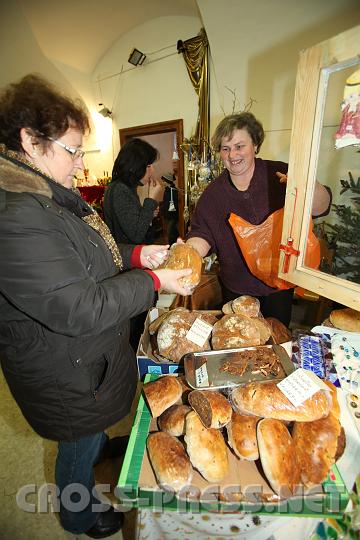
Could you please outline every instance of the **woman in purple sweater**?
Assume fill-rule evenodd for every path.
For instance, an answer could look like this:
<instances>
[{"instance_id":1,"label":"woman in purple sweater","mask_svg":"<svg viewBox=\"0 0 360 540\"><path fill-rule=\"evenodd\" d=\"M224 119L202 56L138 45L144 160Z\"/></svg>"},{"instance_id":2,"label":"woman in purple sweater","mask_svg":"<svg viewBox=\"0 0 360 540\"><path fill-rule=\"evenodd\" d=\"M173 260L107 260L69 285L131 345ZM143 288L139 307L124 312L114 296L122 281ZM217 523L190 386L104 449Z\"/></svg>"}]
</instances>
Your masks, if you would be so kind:
<instances>
[{"instance_id":1,"label":"woman in purple sweater","mask_svg":"<svg viewBox=\"0 0 360 540\"><path fill-rule=\"evenodd\" d=\"M271 214L284 206L285 201L286 183L282 182L276 173L287 174L288 165L284 162L264 160L255 157L259 152L264 139L263 125L249 112L226 116L216 128L212 141L214 149L219 152L225 169L207 188L201 196L192 217L191 228L187 242L196 248L203 257L210 252L216 253L220 264L220 278L224 303L244 294L259 298L263 315L275 317L288 326L291 318L291 313L293 289L279 290L270 287L250 273L234 235L228 220L231 212L254 224L260 224ZM313 207L313 216L325 215L330 207L331 195L328 189L316 182Z\"/></svg>"}]
</instances>

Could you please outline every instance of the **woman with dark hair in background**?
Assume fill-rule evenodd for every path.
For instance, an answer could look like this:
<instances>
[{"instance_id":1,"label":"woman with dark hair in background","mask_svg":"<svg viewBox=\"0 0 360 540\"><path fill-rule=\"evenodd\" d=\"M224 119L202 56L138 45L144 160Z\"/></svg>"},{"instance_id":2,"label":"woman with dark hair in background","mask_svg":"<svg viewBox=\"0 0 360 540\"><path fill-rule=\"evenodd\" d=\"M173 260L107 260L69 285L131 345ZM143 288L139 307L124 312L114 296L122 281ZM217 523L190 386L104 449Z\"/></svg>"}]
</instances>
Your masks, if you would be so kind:
<instances>
[{"instance_id":1,"label":"woman with dark hair in background","mask_svg":"<svg viewBox=\"0 0 360 540\"><path fill-rule=\"evenodd\" d=\"M153 306L158 288L185 295L190 292L179 285L178 278L190 274L190 270L143 270L159 266L166 246L117 245L105 224L96 213L72 188L75 172L84 169L82 143L83 135L89 128L88 116L82 105L70 100L40 76L30 75L0 92L0 358L3 372L10 389L25 418L40 436L59 442L55 474L60 504L60 520L63 528L75 534L84 533L93 538L103 538L113 534L122 527L123 514L106 505L100 504L95 488L93 465L100 460L124 452L124 441L120 438L109 439L104 431L128 414L134 397L138 379L134 352L129 344L129 319Z\"/></svg>"},{"instance_id":2,"label":"woman with dark hair in background","mask_svg":"<svg viewBox=\"0 0 360 540\"><path fill-rule=\"evenodd\" d=\"M159 157L158 150L144 140L137 138L133 138L126 142L120 150L113 167L112 174L112 180L105 193L104 202L104 212L105 220L117 242L124 243L133 243L140 244L153 242L152 221L159 211L159 203L163 197L164 186L160 181L153 178L154 171L153 164ZM139 186L148 185L148 195L141 204L137 190Z\"/></svg>"}]
</instances>

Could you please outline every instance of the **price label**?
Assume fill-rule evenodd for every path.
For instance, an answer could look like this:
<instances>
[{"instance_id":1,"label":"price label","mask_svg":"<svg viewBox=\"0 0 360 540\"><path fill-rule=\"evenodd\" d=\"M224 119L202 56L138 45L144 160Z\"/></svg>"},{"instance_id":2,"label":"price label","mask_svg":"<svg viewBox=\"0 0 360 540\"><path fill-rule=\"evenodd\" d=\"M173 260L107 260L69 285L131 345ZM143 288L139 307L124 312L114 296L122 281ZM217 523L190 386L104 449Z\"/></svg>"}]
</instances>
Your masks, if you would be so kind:
<instances>
[{"instance_id":1,"label":"price label","mask_svg":"<svg viewBox=\"0 0 360 540\"><path fill-rule=\"evenodd\" d=\"M328 389L324 383L312 372L301 368L299 368L292 373L287 377L277 384L278 387L295 407L300 405L318 391L322 389L328 391Z\"/></svg>"},{"instance_id":2,"label":"price label","mask_svg":"<svg viewBox=\"0 0 360 540\"><path fill-rule=\"evenodd\" d=\"M206 363L204 363L204 364L195 370L195 376L196 386L199 387L209 386L208 371L207 373Z\"/></svg>"},{"instance_id":3,"label":"price label","mask_svg":"<svg viewBox=\"0 0 360 540\"><path fill-rule=\"evenodd\" d=\"M192 325L187 334L185 338L201 347L203 347L210 334L213 326L199 318L197 318Z\"/></svg>"}]
</instances>

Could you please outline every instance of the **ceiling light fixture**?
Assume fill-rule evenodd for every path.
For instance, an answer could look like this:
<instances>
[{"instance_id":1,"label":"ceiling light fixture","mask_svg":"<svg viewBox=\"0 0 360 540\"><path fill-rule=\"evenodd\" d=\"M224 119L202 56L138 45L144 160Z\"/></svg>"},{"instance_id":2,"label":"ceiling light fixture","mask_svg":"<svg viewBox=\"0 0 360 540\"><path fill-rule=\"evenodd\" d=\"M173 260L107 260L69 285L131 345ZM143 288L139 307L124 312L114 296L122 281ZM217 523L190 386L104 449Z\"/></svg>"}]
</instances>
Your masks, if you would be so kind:
<instances>
[{"instance_id":1,"label":"ceiling light fixture","mask_svg":"<svg viewBox=\"0 0 360 540\"><path fill-rule=\"evenodd\" d=\"M110 117L111 119L112 113L103 103L99 103L99 108L98 113L102 115L104 118Z\"/></svg>"},{"instance_id":2,"label":"ceiling light fixture","mask_svg":"<svg viewBox=\"0 0 360 540\"><path fill-rule=\"evenodd\" d=\"M146 55L137 49L135 47L130 54L129 59L128 57L128 62L135 66L142 65L146 57Z\"/></svg>"}]
</instances>

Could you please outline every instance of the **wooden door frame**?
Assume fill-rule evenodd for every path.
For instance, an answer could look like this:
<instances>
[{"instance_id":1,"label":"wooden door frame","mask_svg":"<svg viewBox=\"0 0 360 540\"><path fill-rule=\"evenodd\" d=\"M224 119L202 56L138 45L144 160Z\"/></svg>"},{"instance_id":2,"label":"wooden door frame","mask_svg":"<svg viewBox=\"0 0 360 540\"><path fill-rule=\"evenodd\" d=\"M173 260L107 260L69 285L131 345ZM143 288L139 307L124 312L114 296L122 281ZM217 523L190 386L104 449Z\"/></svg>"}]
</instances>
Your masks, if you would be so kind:
<instances>
[{"instance_id":1,"label":"wooden door frame","mask_svg":"<svg viewBox=\"0 0 360 540\"><path fill-rule=\"evenodd\" d=\"M185 187L184 172L184 157L180 147L183 140L183 119L176 119L173 120L120 129L119 128L120 144L121 146L130 138L148 135L155 135L172 132L176 132L177 144L177 150L179 158L178 171L178 185L179 191L178 195L179 209L179 234L183 239L185 234L184 211L184 191Z\"/></svg>"}]
</instances>

